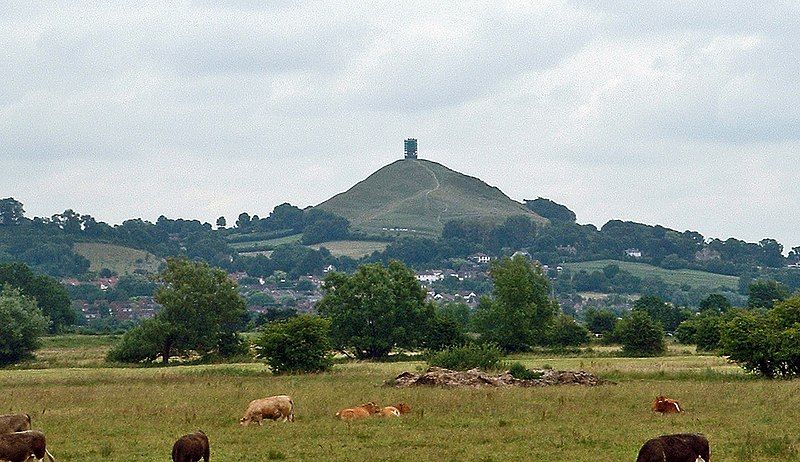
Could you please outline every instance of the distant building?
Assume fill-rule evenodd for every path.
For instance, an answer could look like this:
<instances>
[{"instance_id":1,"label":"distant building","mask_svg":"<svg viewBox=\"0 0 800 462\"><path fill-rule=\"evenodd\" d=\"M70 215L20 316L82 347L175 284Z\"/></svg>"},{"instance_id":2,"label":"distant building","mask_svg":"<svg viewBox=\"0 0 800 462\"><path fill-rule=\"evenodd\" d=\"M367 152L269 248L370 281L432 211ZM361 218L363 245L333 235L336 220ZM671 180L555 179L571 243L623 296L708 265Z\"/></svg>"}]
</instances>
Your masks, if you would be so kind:
<instances>
[{"instance_id":1,"label":"distant building","mask_svg":"<svg viewBox=\"0 0 800 462\"><path fill-rule=\"evenodd\" d=\"M626 256L631 258L635 258L638 259L642 257L642 251L636 248L629 248L624 251Z\"/></svg>"},{"instance_id":2,"label":"distant building","mask_svg":"<svg viewBox=\"0 0 800 462\"><path fill-rule=\"evenodd\" d=\"M518 250L513 253L511 257L512 259L518 256L521 256L526 258L527 259L531 259L531 256L529 252L525 250Z\"/></svg>"},{"instance_id":3,"label":"distant building","mask_svg":"<svg viewBox=\"0 0 800 462\"><path fill-rule=\"evenodd\" d=\"M491 257L483 253L476 253L478 254L471 255L468 259L477 263L482 264L489 263L491 259Z\"/></svg>"},{"instance_id":4,"label":"distant building","mask_svg":"<svg viewBox=\"0 0 800 462\"><path fill-rule=\"evenodd\" d=\"M404 144L405 150L405 159L417 159L417 139L411 138L405 140Z\"/></svg>"},{"instance_id":5,"label":"distant building","mask_svg":"<svg viewBox=\"0 0 800 462\"><path fill-rule=\"evenodd\" d=\"M417 280L421 282L428 283L438 281L444 279L444 275L442 271L432 270L434 271L425 271L420 273L416 275Z\"/></svg>"}]
</instances>

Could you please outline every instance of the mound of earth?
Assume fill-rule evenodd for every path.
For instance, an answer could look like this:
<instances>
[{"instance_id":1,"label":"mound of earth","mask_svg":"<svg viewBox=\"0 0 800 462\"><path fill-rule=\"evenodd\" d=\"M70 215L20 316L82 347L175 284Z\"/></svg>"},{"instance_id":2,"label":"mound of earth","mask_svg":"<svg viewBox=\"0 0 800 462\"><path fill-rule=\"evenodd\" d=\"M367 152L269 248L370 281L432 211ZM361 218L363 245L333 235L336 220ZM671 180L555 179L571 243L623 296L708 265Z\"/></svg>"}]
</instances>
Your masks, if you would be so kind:
<instances>
[{"instance_id":1,"label":"mound of earth","mask_svg":"<svg viewBox=\"0 0 800 462\"><path fill-rule=\"evenodd\" d=\"M508 387L512 386L523 387L549 386L556 385L576 385L593 386L614 383L602 379L591 373L584 371L533 370L540 378L525 380L515 378L507 371L499 375L490 375L478 369L473 369L466 371L457 371L436 367L431 367L422 374L417 374L407 371L400 374L387 384L400 388L416 386L471 387Z\"/></svg>"}]
</instances>

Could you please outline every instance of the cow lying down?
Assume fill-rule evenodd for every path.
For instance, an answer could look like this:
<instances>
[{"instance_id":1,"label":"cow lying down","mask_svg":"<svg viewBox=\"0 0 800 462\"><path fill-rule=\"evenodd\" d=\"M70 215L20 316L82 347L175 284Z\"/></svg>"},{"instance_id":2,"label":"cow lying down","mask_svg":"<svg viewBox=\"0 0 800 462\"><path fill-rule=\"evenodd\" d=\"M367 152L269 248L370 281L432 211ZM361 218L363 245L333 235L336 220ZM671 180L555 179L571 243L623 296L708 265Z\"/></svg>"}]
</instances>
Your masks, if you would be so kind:
<instances>
[{"instance_id":1,"label":"cow lying down","mask_svg":"<svg viewBox=\"0 0 800 462\"><path fill-rule=\"evenodd\" d=\"M365 418L379 413L380 409L375 402L369 402L356 407L343 409L336 413L334 416L342 420L351 420Z\"/></svg>"},{"instance_id":2,"label":"cow lying down","mask_svg":"<svg viewBox=\"0 0 800 462\"><path fill-rule=\"evenodd\" d=\"M409 405L405 403L398 403L391 406L388 406L381 408L378 414L381 417L399 417L402 415L409 413L411 409Z\"/></svg>"},{"instance_id":3,"label":"cow lying down","mask_svg":"<svg viewBox=\"0 0 800 462\"><path fill-rule=\"evenodd\" d=\"M45 436L42 432L34 430L27 430L25 431L5 434L0 436L0 460L11 462L26 462L32 457L39 461L43 460L46 455L51 462L56 461L46 448Z\"/></svg>"},{"instance_id":4,"label":"cow lying down","mask_svg":"<svg viewBox=\"0 0 800 462\"><path fill-rule=\"evenodd\" d=\"M671 399L664 396L657 396L653 402L652 407L652 411L664 414L675 413L679 413L684 412L677 400Z\"/></svg>"},{"instance_id":5,"label":"cow lying down","mask_svg":"<svg viewBox=\"0 0 800 462\"><path fill-rule=\"evenodd\" d=\"M710 462L710 452L709 443L706 437L700 434L674 434L672 435L664 435L648 440L641 448L637 458L637 462Z\"/></svg>"},{"instance_id":6,"label":"cow lying down","mask_svg":"<svg viewBox=\"0 0 800 462\"><path fill-rule=\"evenodd\" d=\"M5 415L0 415L0 434L19 432L31 429L31 417L27 414L7 414Z\"/></svg>"}]
</instances>

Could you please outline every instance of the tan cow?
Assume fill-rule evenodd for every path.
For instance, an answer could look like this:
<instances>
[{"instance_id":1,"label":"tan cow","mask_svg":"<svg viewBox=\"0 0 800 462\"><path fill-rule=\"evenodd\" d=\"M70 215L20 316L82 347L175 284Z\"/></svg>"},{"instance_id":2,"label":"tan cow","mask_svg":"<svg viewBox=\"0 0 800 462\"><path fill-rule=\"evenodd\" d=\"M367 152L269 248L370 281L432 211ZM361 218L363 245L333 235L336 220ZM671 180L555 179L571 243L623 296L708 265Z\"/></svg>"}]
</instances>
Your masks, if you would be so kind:
<instances>
[{"instance_id":1,"label":"tan cow","mask_svg":"<svg viewBox=\"0 0 800 462\"><path fill-rule=\"evenodd\" d=\"M0 434L19 432L31 429L31 417L27 414L7 414L5 415L0 415Z\"/></svg>"},{"instance_id":2,"label":"tan cow","mask_svg":"<svg viewBox=\"0 0 800 462\"><path fill-rule=\"evenodd\" d=\"M658 396L653 402L652 406L652 410L663 414L672 413L679 413L683 412L677 400L671 399L664 396Z\"/></svg>"},{"instance_id":3,"label":"tan cow","mask_svg":"<svg viewBox=\"0 0 800 462\"><path fill-rule=\"evenodd\" d=\"M0 435L0 460L11 462L27 462L32 456L39 461L43 460L46 455L51 462L55 462L54 458L46 448L46 443L45 436L42 432L34 430L25 430L27 431L17 432Z\"/></svg>"},{"instance_id":4,"label":"tan cow","mask_svg":"<svg viewBox=\"0 0 800 462\"><path fill-rule=\"evenodd\" d=\"M344 409L336 413L335 416L341 420L351 420L363 418L379 413L380 409L374 402L369 402L357 407Z\"/></svg>"},{"instance_id":5,"label":"tan cow","mask_svg":"<svg viewBox=\"0 0 800 462\"><path fill-rule=\"evenodd\" d=\"M405 403L397 403L397 404L390 406L383 407L379 412L378 415L382 417L398 417L411 411L411 409L409 405Z\"/></svg>"},{"instance_id":6,"label":"tan cow","mask_svg":"<svg viewBox=\"0 0 800 462\"><path fill-rule=\"evenodd\" d=\"M263 419L267 419L276 420L281 419L284 421L294 422L294 404L292 398L286 395L279 395L251 401L246 409L245 414L240 420L241 425L246 426L253 421L263 426Z\"/></svg>"}]
</instances>

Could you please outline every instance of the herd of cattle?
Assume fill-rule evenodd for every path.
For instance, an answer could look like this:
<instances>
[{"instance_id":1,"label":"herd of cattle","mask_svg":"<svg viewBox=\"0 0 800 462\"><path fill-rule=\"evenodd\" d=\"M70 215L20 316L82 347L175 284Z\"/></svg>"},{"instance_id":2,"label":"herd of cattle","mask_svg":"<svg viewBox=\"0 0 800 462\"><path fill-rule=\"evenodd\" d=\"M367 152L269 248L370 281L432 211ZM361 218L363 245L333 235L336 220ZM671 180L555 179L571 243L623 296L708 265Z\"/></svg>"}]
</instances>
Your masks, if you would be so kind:
<instances>
[{"instance_id":1,"label":"herd of cattle","mask_svg":"<svg viewBox=\"0 0 800 462\"><path fill-rule=\"evenodd\" d=\"M45 436L42 432L31 429L31 417L27 414L0 415L0 462L31 462L35 459L40 462L47 456L50 462L56 461L46 448ZM641 447L636 462L710 462L709 441L701 434L675 434L661 436L649 440ZM251 401L240 421L241 425L246 426L253 422L262 425L265 419L295 422L295 408L293 398L287 395L279 395ZM197 462L202 459L208 462L210 454L209 440L204 432L200 431L180 437L174 444L172 450L172 462ZM410 413L411 407L405 403L382 407L373 402L369 402L356 407L343 409L336 413L335 417L341 420L350 420L373 417L398 417ZM663 414L683 412L678 402L663 396L659 396L653 401L652 410Z\"/></svg>"}]
</instances>

